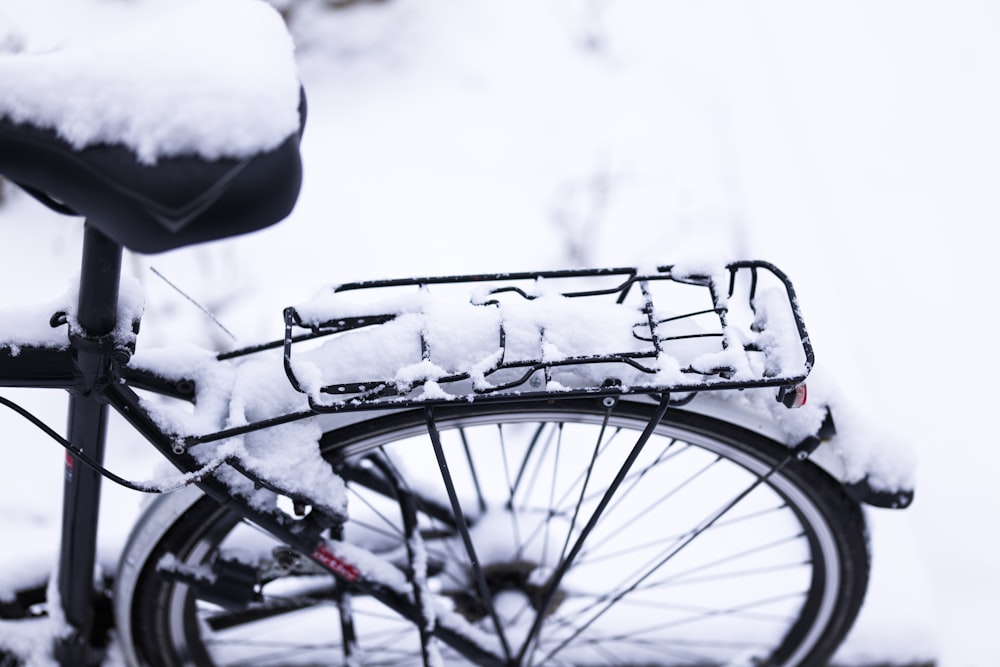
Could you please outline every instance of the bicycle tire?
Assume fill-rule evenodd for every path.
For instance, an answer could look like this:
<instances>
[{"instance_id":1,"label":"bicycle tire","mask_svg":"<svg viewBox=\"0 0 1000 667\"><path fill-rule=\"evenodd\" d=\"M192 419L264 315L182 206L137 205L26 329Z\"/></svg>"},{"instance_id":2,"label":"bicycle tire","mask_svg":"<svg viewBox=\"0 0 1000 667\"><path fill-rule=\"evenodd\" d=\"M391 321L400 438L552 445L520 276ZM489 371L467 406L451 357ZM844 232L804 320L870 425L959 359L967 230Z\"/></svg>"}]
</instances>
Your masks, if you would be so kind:
<instances>
[{"instance_id":1,"label":"bicycle tire","mask_svg":"<svg viewBox=\"0 0 1000 667\"><path fill-rule=\"evenodd\" d=\"M612 410L599 400L582 400L463 406L436 410L436 423L472 534L473 544L514 658L507 664L698 665L825 665L849 629L864 598L870 566L863 511L831 476L809 461L790 460L788 448L738 426L682 409L669 408L568 572L542 614L537 597L600 494L592 490L615 473L603 460L628 448L624 435L642 430L656 406L622 400ZM130 546L122 563L131 569L126 590L118 591L129 619L128 643L143 665L201 665L422 664L418 629L363 595L354 594L351 617L358 636L351 663L345 659L339 612L322 577L298 576L276 588L311 589L315 606L218 632L209 630L219 610L196 599L190 588L157 575L156 564L165 553L193 566L204 565L219 552L256 541L259 535L204 495L185 508L168 511L160 529L145 531L144 544ZM328 433L322 441L325 456L337 467L375 453L411 476L406 481L416 494L430 591L438 601L487 634L493 626L451 522L436 461L427 443L425 414L415 411L374 418ZM346 538L403 565L403 542L390 493L349 480L351 515ZM525 617L543 616L540 633L529 649L518 651L518 634L525 635ZM699 525L750 487L746 497L695 537L687 521ZM438 647L446 664L459 664L463 658L445 646ZM641 562L636 573L624 568Z\"/></svg>"}]
</instances>

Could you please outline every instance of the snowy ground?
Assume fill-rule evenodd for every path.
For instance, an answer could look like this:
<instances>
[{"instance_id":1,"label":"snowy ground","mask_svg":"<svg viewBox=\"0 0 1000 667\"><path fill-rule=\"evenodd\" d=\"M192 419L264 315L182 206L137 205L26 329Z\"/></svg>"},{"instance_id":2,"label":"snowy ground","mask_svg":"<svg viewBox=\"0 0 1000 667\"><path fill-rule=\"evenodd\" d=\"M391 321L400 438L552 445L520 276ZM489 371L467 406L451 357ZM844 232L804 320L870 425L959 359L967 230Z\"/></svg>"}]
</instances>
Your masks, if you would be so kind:
<instances>
[{"instance_id":1,"label":"snowy ground","mask_svg":"<svg viewBox=\"0 0 1000 667\"><path fill-rule=\"evenodd\" d=\"M912 442L921 458L917 502L907 512L871 512L875 563L869 599L839 659L843 664L905 664L936 659L941 667L1000 665L1000 544L995 531L1000 502L995 480L1000 454L987 431L996 361L988 333L994 324L989 223L996 223L1000 100L995 88L999 10L986 2L768 4L723 3L705 7L631 0L550 0L544 3L432 0L396 0L320 18L300 9L295 31L311 109L304 147L307 179L299 207L287 222L248 238L160 256L127 258L128 269L148 286L145 345L192 334L205 346L232 344L147 270L152 265L207 306L245 342L280 335L280 310L333 281L401 275L661 262L707 254L768 259L785 269L796 283L820 362L887 432ZM5 555L0 587L44 574L54 558L62 453L11 416L0 415L8 463L0 468L0 518ZM42 212L31 201L9 190L0 212L0 294L6 304L58 297L76 270L80 224ZM101 560L110 567L141 501L132 494L107 490ZM149 475L151 460L125 433L113 444L109 463L140 478ZM58 424L63 399L9 392Z\"/></svg>"}]
</instances>

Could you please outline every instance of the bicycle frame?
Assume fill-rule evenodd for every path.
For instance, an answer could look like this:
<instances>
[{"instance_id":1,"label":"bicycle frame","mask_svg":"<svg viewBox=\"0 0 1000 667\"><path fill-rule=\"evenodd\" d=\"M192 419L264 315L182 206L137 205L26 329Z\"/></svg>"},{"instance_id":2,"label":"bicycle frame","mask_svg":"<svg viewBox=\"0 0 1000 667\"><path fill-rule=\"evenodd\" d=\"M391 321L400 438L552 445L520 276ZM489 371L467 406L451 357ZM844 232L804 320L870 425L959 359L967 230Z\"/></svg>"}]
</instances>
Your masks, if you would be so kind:
<instances>
[{"instance_id":1,"label":"bicycle frame","mask_svg":"<svg viewBox=\"0 0 1000 667\"><path fill-rule=\"evenodd\" d=\"M103 465L108 408L114 409L180 470L193 471L200 467L196 460L176 447L176 438L160 430L142 405L138 395L121 376L129 353L117 345L111 334L116 326L122 249L97 230L87 225L84 240L77 319L81 332L70 334L68 348L22 347L14 353L8 348L0 349L0 386L67 390L70 394L67 431L71 449L66 455L62 531L58 570L58 590L64 616L73 633L61 639L55 653L61 665L85 665L94 659L89 655L95 633L104 630L95 626L95 594L93 578L102 477L93 467ZM291 546L311 554L321 540L318 528L304 530L306 520L292 522L280 514L264 515L235 500L220 482L205 476L198 483L204 492L283 538ZM138 384L150 390L176 395L176 388L148 377Z\"/></svg>"},{"instance_id":2,"label":"bicycle frame","mask_svg":"<svg viewBox=\"0 0 1000 667\"><path fill-rule=\"evenodd\" d=\"M124 416L162 452L170 453L169 438L155 428L139 405L138 397L127 385L113 380L129 357L127 351L117 347L111 334L116 326L122 254L122 248L88 225L85 231L77 315L80 332L69 336L67 348L23 347L13 352L9 348L0 349L0 386L67 390L70 394L67 430L70 449L66 455L61 543L57 576L62 612L73 632L60 641L55 654L62 665L83 665L93 660L90 646L96 632L93 577L102 477L96 470L80 463L84 460L98 467L103 464L109 405ZM57 325L60 315L55 314L52 322Z\"/></svg>"},{"instance_id":3,"label":"bicycle frame","mask_svg":"<svg viewBox=\"0 0 1000 667\"><path fill-rule=\"evenodd\" d=\"M325 411L310 401L307 408L261 421L202 435L182 436L165 431L136 390L193 401L196 394L193 380L169 380L129 366L132 348L120 335L119 306L122 248L89 224L85 228L80 285L75 322L62 313L53 314L53 326L71 324L66 347L22 345L15 350L0 347L0 386L66 390L70 395L67 432L62 530L57 578L59 601L70 632L58 640L55 653L60 665L88 665L99 659L95 649L105 629L97 612L94 579L96 541L109 407L121 416L181 472L189 474L202 492L325 568L348 590L360 590L420 626L425 651L433 634L478 665L503 665L522 659L506 646L494 652L477 643L461 619L440 619L432 629L423 628L423 583L411 572L402 584L366 575L356 553L338 543L344 519L317 507L301 516L258 508L210 473L227 463L258 485L309 505L309 498L297 498L229 459L208 465L191 454L191 447L310 417ZM408 542L419 539L413 512L416 500L391 470L383 470L379 479L369 478L364 470L348 466L341 474L397 499L403 513ZM459 527L466 525L454 495L436 430L434 406L404 401L394 408L381 404L363 405L361 409L395 409L420 407L425 411L428 435L440 465L453 507L445 509ZM633 460L671 403L669 390L648 390L661 407L634 445ZM283 346L288 364L290 333L285 340L217 356L219 362ZM791 449L781 467L797 457L808 456L820 442L819 437L812 437ZM612 385L583 392L614 403L623 390ZM766 379L762 384L784 390L795 389L792 377ZM591 518L576 548L603 512L603 505ZM631 463L625 462L606 500L625 476ZM520 394L521 398L553 399L551 393ZM807 366L813 361L800 323ZM476 582L485 601L490 595L484 580ZM575 551L561 564L560 575L570 567ZM229 590L200 591L225 596ZM689 393L711 388L691 385ZM537 634L542 617L537 618L532 632ZM716 382L717 388L729 388L730 382ZM503 394L487 398L505 400Z\"/></svg>"},{"instance_id":4,"label":"bicycle frame","mask_svg":"<svg viewBox=\"0 0 1000 667\"><path fill-rule=\"evenodd\" d=\"M321 533L332 528L330 518L312 512L298 519L278 510L270 513L256 509L209 474L179 441L178 436L163 431L145 408L133 387L172 397L193 398L193 391L149 374L125 368L131 352L116 341L112 333L117 325L122 248L89 224L85 229L78 307L76 315L79 331L72 331L66 348L24 345L15 350L0 347L0 387L62 389L69 393L62 530L57 577L62 612L70 632L56 641L55 656L65 667L96 664L95 646L104 630L96 614L94 577L97 533L108 409L116 411L180 471L197 473L195 484L209 496L302 553L308 555L344 583L360 589L416 623L421 617L419 590L412 597L382 582L370 579L344 557ZM503 664L503 659L474 643L461 629L439 624L434 633L479 664ZM312 416L306 411L248 427L253 429ZM220 432L200 441L221 440L232 433ZM67 323L64 314L53 315L53 325ZM266 487L268 481L254 478Z\"/></svg>"}]
</instances>

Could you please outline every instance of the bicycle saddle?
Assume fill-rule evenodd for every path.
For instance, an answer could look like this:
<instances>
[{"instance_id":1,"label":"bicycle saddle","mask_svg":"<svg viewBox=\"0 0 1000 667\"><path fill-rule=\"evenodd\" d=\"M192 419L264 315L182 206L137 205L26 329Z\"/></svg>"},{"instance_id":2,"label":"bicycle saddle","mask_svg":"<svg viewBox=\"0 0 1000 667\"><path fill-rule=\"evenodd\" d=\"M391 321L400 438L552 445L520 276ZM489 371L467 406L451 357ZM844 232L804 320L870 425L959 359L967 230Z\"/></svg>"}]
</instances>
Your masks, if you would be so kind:
<instances>
[{"instance_id":1,"label":"bicycle saddle","mask_svg":"<svg viewBox=\"0 0 1000 667\"><path fill-rule=\"evenodd\" d=\"M261 229L284 219L292 210L300 189L301 171L298 134L289 137L277 149L240 159L206 160L195 155L161 159L152 166L138 162L133 152L120 145L100 145L77 150L53 131L3 119L0 123L0 173L43 201L49 199L65 205L57 211L82 216L118 244L141 253L157 253L188 245L229 237Z\"/></svg>"},{"instance_id":2,"label":"bicycle saddle","mask_svg":"<svg viewBox=\"0 0 1000 667\"><path fill-rule=\"evenodd\" d=\"M305 120L305 98L296 78L290 90L287 79L294 71L290 41L276 12L254 0L228 0L217 3L179 2L171 7L147 3L156 13L152 16L133 9L125 18L123 43L116 49L101 38L31 53L0 53L0 173L61 213L80 215L114 241L139 253L154 253L258 230L282 220L292 211L301 185L300 139ZM252 107L255 99L272 110L277 97L285 124L276 142L273 130L260 147L248 136L262 120L245 118L261 111ZM278 90L260 89L254 71L237 71L245 56L251 68L278 60L283 76ZM160 117L187 143L174 142L157 153L146 144L159 139ZM169 34L171 24L184 32L177 64L162 61L179 34ZM131 58L155 65L151 71L128 72L121 64ZM92 138L78 136L78 129L104 123ZM213 107L212 96L232 98L232 91L245 95L238 104L223 98ZM232 149L211 143L230 131ZM242 28L248 34L226 37L225 31ZM83 112L71 106L82 100L91 107ZM221 36L235 42L217 46L212 40ZM95 62L109 64L95 77ZM188 83L180 77L202 76L203 80ZM150 88L148 99L143 98L142 85ZM278 44L273 53L260 45ZM220 60L215 72L207 61ZM151 99L161 106L150 111ZM195 53L185 65L183 55Z\"/></svg>"}]
</instances>

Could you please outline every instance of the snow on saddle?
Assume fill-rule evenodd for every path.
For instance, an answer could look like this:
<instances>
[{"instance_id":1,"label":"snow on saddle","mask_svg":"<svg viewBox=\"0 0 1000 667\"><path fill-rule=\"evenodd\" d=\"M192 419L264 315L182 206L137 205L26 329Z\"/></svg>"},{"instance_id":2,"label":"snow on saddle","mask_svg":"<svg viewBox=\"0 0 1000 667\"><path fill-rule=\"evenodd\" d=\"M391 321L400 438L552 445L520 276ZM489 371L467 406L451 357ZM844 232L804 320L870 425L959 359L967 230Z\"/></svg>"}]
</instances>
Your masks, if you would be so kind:
<instances>
[{"instance_id":1,"label":"snow on saddle","mask_svg":"<svg viewBox=\"0 0 1000 667\"><path fill-rule=\"evenodd\" d=\"M293 44L277 11L258 0L138 0L124 4L80 0L64 4L55 0L35 0L22 3L16 25L0 13L0 173L58 210L82 216L116 242L137 252L152 253L249 232L276 223L288 215L297 199L301 180L299 142L305 117L305 103L296 72Z\"/></svg>"}]
</instances>

